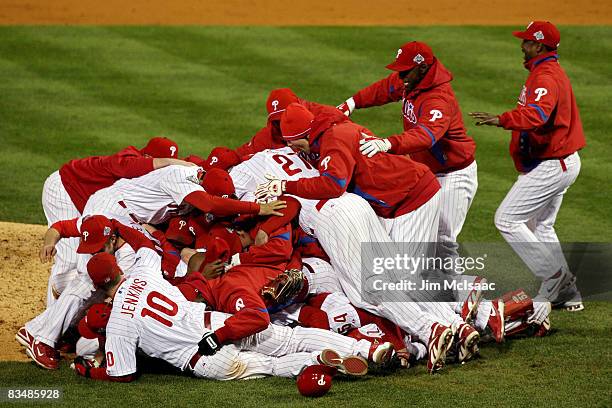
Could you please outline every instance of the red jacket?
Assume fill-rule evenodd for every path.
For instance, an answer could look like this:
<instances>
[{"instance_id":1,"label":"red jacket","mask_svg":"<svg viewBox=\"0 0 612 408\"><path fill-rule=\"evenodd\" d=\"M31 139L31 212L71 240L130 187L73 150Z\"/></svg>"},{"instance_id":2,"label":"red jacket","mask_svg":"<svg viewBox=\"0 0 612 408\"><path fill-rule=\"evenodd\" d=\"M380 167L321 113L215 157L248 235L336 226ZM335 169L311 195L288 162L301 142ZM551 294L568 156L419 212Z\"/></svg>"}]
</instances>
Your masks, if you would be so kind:
<instances>
[{"instance_id":1,"label":"red jacket","mask_svg":"<svg viewBox=\"0 0 612 408\"><path fill-rule=\"evenodd\" d=\"M235 149L235 152L242 158L246 157L267 149L276 149L286 147L286 143L282 137L279 127L274 125L269 121L268 121L267 125L255 134L250 141ZM320 113L334 111L337 109L330 106L308 101L298 98L298 102L304 106L316 116Z\"/></svg>"},{"instance_id":2,"label":"red jacket","mask_svg":"<svg viewBox=\"0 0 612 408\"><path fill-rule=\"evenodd\" d=\"M286 193L310 199L327 199L339 197L343 192L348 191L356 194L368 201L378 215L385 218L394 218L412 211L424 204L440 189L440 185L434 175L426 165L416 162L405 156L382 153L370 158L361 154L359 150L359 142L364 137L372 134L369 130L346 119L337 109L335 113L317 115L313 121L310 139L311 152L319 152L319 161L318 166L321 176L312 178L306 178L295 181L286 181Z\"/></svg>"},{"instance_id":3,"label":"red jacket","mask_svg":"<svg viewBox=\"0 0 612 408\"><path fill-rule=\"evenodd\" d=\"M512 137L510 145L510 153L519 172L526 172L532 170L543 160L548 159L563 158L579 150L586 145L585 138L574 94L568 77L558 62L558 56L555 51L538 56L532 59L525 64L530 73L520 95L516 108L499 116L500 125L505 129L512 130Z\"/></svg>"},{"instance_id":4,"label":"red jacket","mask_svg":"<svg viewBox=\"0 0 612 408\"><path fill-rule=\"evenodd\" d=\"M409 154L413 160L426 164L434 173L447 172L464 168L473 162L476 146L474 140L467 135L460 108L450 84L453 75L436 59L427 74L410 94L406 95L404 85L397 72L357 92L353 97L356 108L364 108L381 105L402 100L402 109L404 132L388 138L392 146L390 152L397 154Z\"/></svg>"},{"instance_id":5,"label":"red jacket","mask_svg":"<svg viewBox=\"0 0 612 408\"><path fill-rule=\"evenodd\" d=\"M224 326L215 332L220 342L225 343L238 340L261 331L268 327L270 320L264 300L260 295L261 288L284 271L275 268L263 266L256 266L238 265L220 277L210 280L203 280L198 289L208 305L213 309L234 315L225 321Z\"/></svg>"},{"instance_id":6,"label":"red jacket","mask_svg":"<svg viewBox=\"0 0 612 408\"><path fill-rule=\"evenodd\" d=\"M132 178L139 177L153 170L153 158L143 156L141 152L132 145L115 154L108 156L96 156L72 160L62 166L59 171L62 183L78 211L82 212L89 197L97 191L110 186L120 178Z\"/></svg>"}]
</instances>

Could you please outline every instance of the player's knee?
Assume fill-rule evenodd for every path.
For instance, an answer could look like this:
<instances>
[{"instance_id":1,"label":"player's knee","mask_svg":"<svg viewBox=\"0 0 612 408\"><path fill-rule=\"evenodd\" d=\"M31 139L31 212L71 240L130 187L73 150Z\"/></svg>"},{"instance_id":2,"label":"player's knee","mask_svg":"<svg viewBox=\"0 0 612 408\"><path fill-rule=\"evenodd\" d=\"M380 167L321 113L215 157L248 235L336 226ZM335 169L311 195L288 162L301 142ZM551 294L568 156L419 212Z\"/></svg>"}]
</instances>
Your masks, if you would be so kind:
<instances>
[{"instance_id":1,"label":"player's knee","mask_svg":"<svg viewBox=\"0 0 612 408\"><path fill-rule=\"evenodd\" d=\"M500 207L496 212L494 219L495 227L502 233L511 233L520 223L513 221Z\"/></svg>"}]
</instances>

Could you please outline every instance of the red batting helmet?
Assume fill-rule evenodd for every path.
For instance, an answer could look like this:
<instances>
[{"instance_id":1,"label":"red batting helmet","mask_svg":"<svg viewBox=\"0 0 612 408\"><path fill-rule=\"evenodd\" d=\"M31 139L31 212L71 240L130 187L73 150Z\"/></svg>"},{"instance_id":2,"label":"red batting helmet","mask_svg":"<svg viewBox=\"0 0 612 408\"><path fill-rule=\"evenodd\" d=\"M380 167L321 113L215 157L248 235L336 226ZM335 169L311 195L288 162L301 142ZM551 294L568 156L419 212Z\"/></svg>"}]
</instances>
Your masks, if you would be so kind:
<instances>
[{"instance_id":1,"label":"red batting helmet","mask_svg":"<svg viewBox=\"0 0 612 408\"><path fill-rule=\"evenodd\" d=\"M178 158L178 147L177 143L165 137L155 137L150 139L148 143L140 152L155 158Z\"/></svg>"},{"instance_id":2,"label":"red batting helmet","mask_svg":"<svg viewBox=\"0 0 612 408\"><path fill-rule=\"evenodd\" d=\"M91 306L88 311L85 317L80 320L78 327L79 334L83 337L89 339L95 339L101 336L104 336L105 330L111 314L112 306L106 303L99 303Z\"/></svg>"},{"instance_id":3,"label":"red batting helmet","mask_svg":"<svg viewBox=\"0 0 612 408\"><path fill-rule=\"evenodd\" d=\"M92 215L84 218L81 224L80 231L80 242L76 253L87 254L92 254L98 252L103 249L105 244L115 230L110 220L106 217L102 215Z\"/></svg>"},{"instance_id":4,"label":"red batting helmet","mask_svg":"<svg viewBox=\"0 0 612 408\"><path fill-rule=\"evenodd\" d=\"M305 368L297 378L297 388L301 395L309 397L320 397L326 394L332 386L332 375L329 369L331 368L321 365L314 365Z\"/></svg>"}]
</instances>

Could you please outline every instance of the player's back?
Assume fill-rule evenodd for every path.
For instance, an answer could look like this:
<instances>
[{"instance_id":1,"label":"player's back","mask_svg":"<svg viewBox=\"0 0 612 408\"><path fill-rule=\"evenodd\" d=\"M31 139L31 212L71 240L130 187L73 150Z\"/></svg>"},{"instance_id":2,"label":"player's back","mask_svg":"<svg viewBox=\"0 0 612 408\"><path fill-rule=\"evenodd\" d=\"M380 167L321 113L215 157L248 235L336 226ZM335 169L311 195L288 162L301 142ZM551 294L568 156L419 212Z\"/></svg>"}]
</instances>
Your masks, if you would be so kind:
<instances>
[{"instance_id":1,"label":"player's back","mask_svg":"<svg viewBox=\"0 0 612 408\"><path fill-rule=\"evenodd\" d=\"M155 170L138 178L118 180L104 192L122 201L129 210L139 220L146 223L159 224L174 216L184 213L187 209L186 205L180 206L185 196L195 191L204 191L200 185L199 176L202 168L194 166L189 167L177 165L173 165Z\"/></svg>"},{"instance_id":2,"label":"player's back","mask_svg":"<svg viewBox=\"0 0 612 408\"><path fill-rule=\"evenodd\" d=\"M179 290L163 279L159 271L159 257L153 258L154 251L146 249L144 256L150 256L150 261L140 259L138 267L144 269L139 273L128 277L115 294L111 316L107 328L107 351L124 357L134 355L137 347L149 356L162 359L176 367L183 368L198 349L198 343L205 332L204 319L205 304L187 301ZM143 256L143 250L139 250L138 255ZM127 375L123 372L115 375ZM116 352L119 347L122 352Z\"/></svg>"}]
</instances>

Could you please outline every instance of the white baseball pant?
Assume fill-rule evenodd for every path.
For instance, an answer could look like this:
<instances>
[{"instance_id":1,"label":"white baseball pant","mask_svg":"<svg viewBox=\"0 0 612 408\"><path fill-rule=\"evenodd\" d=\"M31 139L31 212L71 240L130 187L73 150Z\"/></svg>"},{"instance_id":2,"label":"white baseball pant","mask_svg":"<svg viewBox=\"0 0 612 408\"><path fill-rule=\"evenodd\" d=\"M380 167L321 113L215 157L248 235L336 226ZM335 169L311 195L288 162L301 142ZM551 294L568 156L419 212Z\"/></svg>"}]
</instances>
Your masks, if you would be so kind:
<instances>
[{"instance_id":1,"label":"white baseball pant","mask_svg":"<svg viewBox=\"0 0 612 408\"><path fill-rule=\"evenodd\" d=\"M569 187L574 183L580 171L581 165L580 157L577 152L562 160L566 170L558 159L543 161L532 171L520 175L498 208L495 215L495 225L504 238L537 278L542 280L550 278L561 269L570 272L554 228L554 224L564 196Z\"/></svg>"},{"instance_id":2,"label":"white baseball pant","mask_svg":"<svg viewBox=\"0 0 612 408\"><path fill-rule=\"evenodd\" d=\"M477 167L476 160L464 169L446 173L435 174L441 186L440 194L441 194L440 214L436 250L436 255L442 259L449 258L456 258L459 256L458 249L457 238L461 231L465 221L467 214L478 188ZM446 273L453 274L459 273L454 270L445 270Z\"/></svg>"},{"instance_id":3,"label":"white baseball pant","mask_svg":"<svg viewBox=\"0 0 612 408\"><path fill-rule=\"evenodd\" d=\"M47 294L47 307L53 304L56 299L54 293L61 294L71 280L76 276L77 270L77 258L76 249L79 243L79 237L61 239L56 246L56 252L49 279ZM80 213L75 206L62 183L59 171L55 171L46 180L43 187L42 198L42 205L47 221L48 228L57 221L72 219L79 217Z\"/></svg>"}]
</instances>

